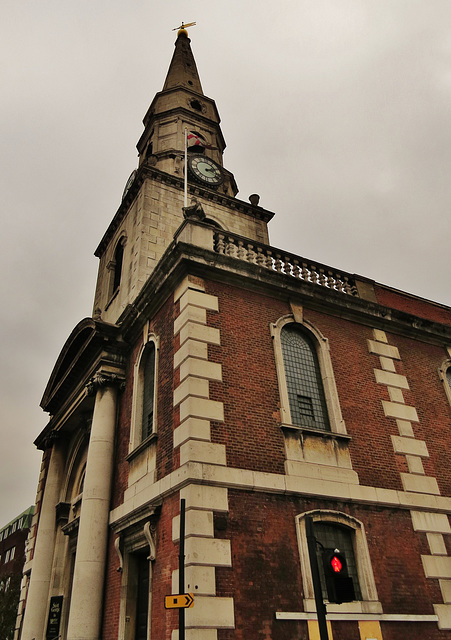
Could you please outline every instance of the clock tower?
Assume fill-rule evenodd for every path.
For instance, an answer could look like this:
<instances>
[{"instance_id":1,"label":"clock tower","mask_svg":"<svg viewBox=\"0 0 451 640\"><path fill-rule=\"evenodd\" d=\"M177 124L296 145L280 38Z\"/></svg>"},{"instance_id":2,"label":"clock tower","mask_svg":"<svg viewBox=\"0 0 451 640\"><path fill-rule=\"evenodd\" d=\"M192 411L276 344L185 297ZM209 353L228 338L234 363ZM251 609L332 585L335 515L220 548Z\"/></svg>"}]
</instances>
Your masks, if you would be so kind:
<instances>
[{"instance_id":1,"label":"clock tower","mask_svg":"<svg viewBox=\"0 0 451 640\"><path fill-rule=\"evenodd\" d=\"M221 130L219 113L214 100L204 94L186 29L181 28L178 33L174 52L162 91L156 94L144 118L144 131L137 144L139 158L138 167L132 173L125 187L121 204L99 245L95 253L100 260L93 316L114 324L128 305L133 302L173 239L175 233L183 221L185 166L185 144L187 151L187 205L200 204L207 220L223 230L239 234L250 240L268 243L267 223L273 215L258 206L236 199L238 190L233 174L223 166L223 155L226 144Z\"/></svg>"}]
</instances>

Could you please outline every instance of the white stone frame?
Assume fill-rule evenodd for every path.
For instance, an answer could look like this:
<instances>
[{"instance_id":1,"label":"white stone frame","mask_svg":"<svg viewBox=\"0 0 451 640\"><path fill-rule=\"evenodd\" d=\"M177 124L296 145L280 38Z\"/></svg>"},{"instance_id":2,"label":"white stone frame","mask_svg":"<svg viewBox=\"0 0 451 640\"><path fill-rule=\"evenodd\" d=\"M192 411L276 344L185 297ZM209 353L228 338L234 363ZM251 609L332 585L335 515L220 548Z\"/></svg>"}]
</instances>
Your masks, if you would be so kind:
<instances>
[{"instance_id":1,"label":"white stone frame","mask_svg":"<svg viewBox=\"0 0 451 640\"><path fill-rule=\"evenodd\" d=\"M362 600L339 604L327 603L328 613L382 613L382 606L378 598L364 527L360 521L353 517L341 512L330 510L314 510L297 515L295 519L300 557L304 596L304 611L309 612L315 612L316 610L306 534L305 521L305 516L311 516L314 523L319 521L344 526L353 531L352 538L359 582L362 595Z\"/></svg>"},{"instance_id":2,"label":"white stone frame","mask_svg":"<svg viewBox=\"0 0 451 640\"><path fill-rule=\"evenodd\" d=\"M445 393L447 397L449 403L451 406L451 388L448 382L447 377L447 372L451 367L451 359L446 359L443 363L439 370L439 375L444 387Z\"/></svg>"},{"instance_id":3,"label":"white stone frame","mask_svg":"<svg viewBox=\"0 0 451 640\"><path fill-rule=\"evenodd\" d=\"M142 443L149 439L157 433L157 424L158 374L159 352L159 337L155 334L149 332L148 322L145 327L143 343L136 360L134 367L133 397L129 447L129 454L133 451ZM154 395L153 420L153 425L152 434L144 441L141 439L142 431L142 415L143 393L143 358L146 348L150 342L154 342L155 354Z\"/></svg>"},{"instance_id":4,"label":"white stone frame","mask_svg":"<svg viewBox=\"0 0 451 640\"><path fill-rule=\"evenodd\" d=\"M291 323L297 324L309 332L317 348L317 354L326 403L331 430L332 433L347 434L345 424L341 412L330 355L328 339L323 336L319 330L306 320L299 322L290 314L282 317L275 323L270 324L271 335L273 339L276 368L279 388L281 421L283 425L293 425L291 416L281 342L281 331L284 326Z\"/></svg>"}]
</instances>

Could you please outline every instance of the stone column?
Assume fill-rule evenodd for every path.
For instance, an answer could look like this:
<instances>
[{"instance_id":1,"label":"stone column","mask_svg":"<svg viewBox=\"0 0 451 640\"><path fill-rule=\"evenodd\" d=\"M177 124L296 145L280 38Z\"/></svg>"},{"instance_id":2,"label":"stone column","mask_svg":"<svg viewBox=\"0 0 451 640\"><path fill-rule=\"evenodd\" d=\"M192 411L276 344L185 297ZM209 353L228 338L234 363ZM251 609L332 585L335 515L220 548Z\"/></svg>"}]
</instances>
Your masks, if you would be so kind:
<instances>
[{"instance_id":1,"label":"stone column","mask_svg":"<svg viewBox=\"0 0 451 640\"><path fill-rule=\"evenodd\" d=\"M47 618L47 610L56 531L56 513L55 508L59 501L64 468L64 459L61 442L53 438L53 445L41 504L36 541L34 551L30 581L27 598L22 632L21 636L22 640L40 640L44 638Z\"/></svg>"},{"instance_id":2,"label":"stone column","mask_svg":"<svg viewBox=\"0 0 451 640\"><path fill-rule=\"evenodd\" d=\"M71 599L67 635L67 640L98 640L101 625L105 568L106 564L110 499L113 471L114 442L117 406L117 389L122 380L116 374L98 373L92 380L88 389L96 394L84 484Z\"/></svg>"}]
</instances>

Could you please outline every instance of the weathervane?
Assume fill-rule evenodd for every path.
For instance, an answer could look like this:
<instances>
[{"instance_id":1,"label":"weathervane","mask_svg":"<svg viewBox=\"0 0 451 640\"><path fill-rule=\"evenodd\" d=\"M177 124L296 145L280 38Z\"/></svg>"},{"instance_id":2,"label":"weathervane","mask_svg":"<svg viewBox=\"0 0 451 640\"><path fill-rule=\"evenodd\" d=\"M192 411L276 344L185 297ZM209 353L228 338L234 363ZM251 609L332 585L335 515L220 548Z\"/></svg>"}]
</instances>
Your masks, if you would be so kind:
<instances>
[{"instance_id":1,"label":"weathervane","mask_svg":"<svg viewBox=\"0 0 451 640\"><path fill-rule=\"evenodd\" d=\"M178 30L178 36L182 33L186 35L188 35L188 32L185 30L189 27L196 25L196 22L193 22L185 24L184 25L183 20L181 24L179 27L172 29L174 30Z\"/></svg>"}]
</instances>

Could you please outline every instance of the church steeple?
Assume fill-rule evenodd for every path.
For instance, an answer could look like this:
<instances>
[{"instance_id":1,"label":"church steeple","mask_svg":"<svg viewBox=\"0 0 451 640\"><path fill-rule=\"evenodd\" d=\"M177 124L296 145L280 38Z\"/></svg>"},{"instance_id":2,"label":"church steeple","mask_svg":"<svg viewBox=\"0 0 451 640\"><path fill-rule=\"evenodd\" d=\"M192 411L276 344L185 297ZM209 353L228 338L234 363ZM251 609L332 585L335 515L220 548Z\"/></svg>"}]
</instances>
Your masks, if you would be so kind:
<instances>
[{"instance_id":1,"label":"church steeple","mask_svg":"<svg viewBox=\"0 0 451 640\"><path fill-rule=\"evenodd\" d=\"M94 316L110 323L116 323L128 305L134 303L144 286L157 268L165 252L171 245L184 219L185 173L185 132L187 132L187 189L188 203L201 207L207 223L254 241L268 243L267 221L273 216L254 203L246 203L235 198L238 190L232 173L223 167L223 154L226 144L221 131L219 114L215 102L204 94L202 88L187 32L182 28L178 33L173 55L162 90L156 94L144 118L144 131L138 143L139 163L127 182L120 206L94 254L100 258L99 271L94 304Z\"/></svg>"},{"instance_id":2,"label":"church steeple","mask_svg":"<svg viewBox=\"0 0 451 640\"><path fill-rule=\"evenodd\" d=\"M223 168L223 154L226 144L220 126L220 118L215 102L204 94L187 32L182 27L178 33L175 48L162 90L156 94L143 120L145 129L137 145L140 166L146 162L162 171L181 177L183 176L184 145L185 129L190 132L194 132L202 144L196 147L196 152L200 152ZM235 196L238 191L233 175L226 170L222 170L224 178L218 190L225 195Z\"/></svg>"},{"instance_id":3,"label":"church steeple","mask_svg":"<svg viewBox=\"0 0 451 640\"><path fill-rule=\"evenodd\" d=\"M163 88L163 91L177 87L183 87L199 94L203 96L203 92L195 61L190 45L190 40L185 29L181 28L179 32L175 45L175 50L169 68Z\"/></svg>"}]
</instances>

